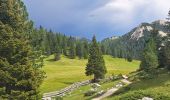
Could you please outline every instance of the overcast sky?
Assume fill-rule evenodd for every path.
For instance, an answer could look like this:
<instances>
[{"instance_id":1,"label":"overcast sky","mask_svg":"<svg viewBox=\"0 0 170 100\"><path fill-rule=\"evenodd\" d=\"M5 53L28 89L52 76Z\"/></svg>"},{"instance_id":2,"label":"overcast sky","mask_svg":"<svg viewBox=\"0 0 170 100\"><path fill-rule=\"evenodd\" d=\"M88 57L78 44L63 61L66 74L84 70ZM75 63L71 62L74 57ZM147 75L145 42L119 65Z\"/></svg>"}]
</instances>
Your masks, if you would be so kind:
<instances>
[{"instance_id":1,"label":"overcast sky","mask_svg":"<svg viewBox=\"0 0 170 100\"><path fill-rule=\"evenodd\" d=\"M155 20L161 19L165 19L167 15L167 13L170 7L170 0L24 0L25 3L27 7L27 9L29 13L30 19L34 21L37 27L41 25L47 29L51 29L56 32L60 32L69 35L81 37L91 38L93 34L95 34L99 40L100 40L107 37L114 36L118 36L122 35L126 33L138 25L142 22L151 22Z\"/></svg>"}]
</instances>

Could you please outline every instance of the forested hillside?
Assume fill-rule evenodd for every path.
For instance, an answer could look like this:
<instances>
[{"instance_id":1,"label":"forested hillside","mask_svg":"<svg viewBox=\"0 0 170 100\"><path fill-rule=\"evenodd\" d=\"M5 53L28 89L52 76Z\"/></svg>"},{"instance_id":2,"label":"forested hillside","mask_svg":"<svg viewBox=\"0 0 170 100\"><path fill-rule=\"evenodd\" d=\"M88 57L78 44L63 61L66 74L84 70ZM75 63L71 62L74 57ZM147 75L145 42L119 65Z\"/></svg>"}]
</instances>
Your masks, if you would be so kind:
<instances>
[{"instance_id":1,"label":"forested hillside","mask_svg":"<svg viewBox=\"0 0 170 100\"><path fill-rule=\"evenodd\" d=\"M168 26L168 22L164 20L159 20L151 23L143 23L137 27L133 29L128 33L120 37L116 38L108 38L102 41L101 44L103 48L103 50L102 48L104 54L109 54L113 56L114 57L124 58L131 59L140 59L141 57L142 52L145 46L145 44L151 36L152 30L158 30L160 38L160 42L161 41L162 37L167 36L165 35L169 34Z\"/></svg>"},{"instance_id":2,"label":"forested hillside","mask_svg":"<svg viewBox=\"0 0 170 100\"><path fill-rule=\"evenodd\" d=\"M69 58L74 59L77 55L80 59L83 58L87 59L88 57L88 53L89 43L90 41L84 38L78 38L70 36L67 36L63 34L54 32L51 30L47 30L41 26L39 27L41 28L37 28L33 29L31 33L29 34L28 34L30 41L31 44L34 50L35 51L39 51L44 55L48 56L54 54L55 56L54 60L58 60L60 59L60 55L62 54L69 57Z\"/></svg>"}]
</instances>

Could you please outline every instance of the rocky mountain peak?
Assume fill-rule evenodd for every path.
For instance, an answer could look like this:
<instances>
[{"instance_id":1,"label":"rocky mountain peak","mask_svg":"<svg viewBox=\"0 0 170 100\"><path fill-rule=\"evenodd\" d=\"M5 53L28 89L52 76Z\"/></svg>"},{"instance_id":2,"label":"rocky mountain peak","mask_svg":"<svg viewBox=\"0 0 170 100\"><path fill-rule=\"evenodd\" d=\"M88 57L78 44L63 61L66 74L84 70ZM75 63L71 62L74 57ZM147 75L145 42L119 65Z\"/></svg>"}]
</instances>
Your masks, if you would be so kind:
<instances>
[{"instance_id":1,"label":"rocky mountain peak","mask_svg":"<svg viewBox=\"0 0 170 100\"><path fill-rule=\"evenodd\" d=\"M166 26L168 24L166 20L157 20L151 23L154 24Z\"/></svg>"},{"instance_id":2,"label":"rocky mountain peak","mask_svg":"<svg viewBox=\"0 0 170 100\"><path fill-rule=\"evenodd\" d=\"M138 40L146 34L149 34L153 29L154 26L159 32L160 36L165 37L163 36L167 36L168 32L164 29L161 27L164 27L168 24L166 20L158 20L151 23L152 24L147 23L143 23L141 24L132 31L130 33L131 37L130 35L131 38L129 39L134 40Z\"/></svg>"}]
</instances>

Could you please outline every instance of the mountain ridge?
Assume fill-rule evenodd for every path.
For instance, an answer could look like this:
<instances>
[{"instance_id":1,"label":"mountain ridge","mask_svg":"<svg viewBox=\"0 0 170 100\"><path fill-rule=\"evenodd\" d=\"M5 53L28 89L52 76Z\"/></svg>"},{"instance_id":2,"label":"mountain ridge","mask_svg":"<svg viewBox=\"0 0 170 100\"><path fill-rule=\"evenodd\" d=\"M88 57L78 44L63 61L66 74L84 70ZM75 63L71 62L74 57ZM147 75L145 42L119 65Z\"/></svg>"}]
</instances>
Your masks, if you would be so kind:
<instances>
[{"instance_id":1,"label":"mountain ridge","mask_svg":"<svg viewBox=\"0 0 170 100\"><path fill-rule=\"evenodd\" d=\"M146 41L149 39L152 30L155 29L159 32L160 37L163 37L170 33L170 32L167 27L167 26L169 22L165 20L157 20L150 23L142 23L127 33L121 36L117 39L111 40L113 39L108 38L101 42L102 46L105 47L104 54L109 54L113 56L114 57L125 58L129 58L127 57L131 56L135 59L140 59L142 52L145 46Z\"/></svg>"}]
</instances>

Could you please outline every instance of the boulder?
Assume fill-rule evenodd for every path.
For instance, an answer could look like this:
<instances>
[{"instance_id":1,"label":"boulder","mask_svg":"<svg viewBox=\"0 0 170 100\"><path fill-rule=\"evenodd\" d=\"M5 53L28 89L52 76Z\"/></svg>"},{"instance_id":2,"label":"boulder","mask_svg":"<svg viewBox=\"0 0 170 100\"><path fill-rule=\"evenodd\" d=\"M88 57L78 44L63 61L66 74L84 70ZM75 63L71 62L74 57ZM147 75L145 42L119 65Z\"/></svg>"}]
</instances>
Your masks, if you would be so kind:
<instances>
[{"instance_id":1,"label":"boulder","mask_svg":"<svg viewBox=\"0 0 170 100\"><path fill-rule=\"evenodd\" d=\"M141 99L143 100L155 100L153 98L145 97L143 98Z\"/></svg>"}]
</instances>

